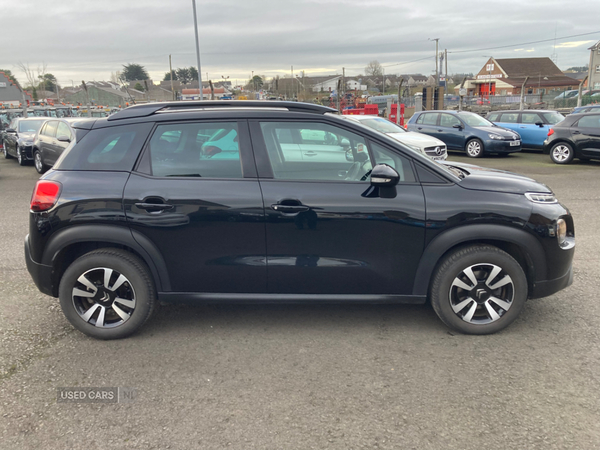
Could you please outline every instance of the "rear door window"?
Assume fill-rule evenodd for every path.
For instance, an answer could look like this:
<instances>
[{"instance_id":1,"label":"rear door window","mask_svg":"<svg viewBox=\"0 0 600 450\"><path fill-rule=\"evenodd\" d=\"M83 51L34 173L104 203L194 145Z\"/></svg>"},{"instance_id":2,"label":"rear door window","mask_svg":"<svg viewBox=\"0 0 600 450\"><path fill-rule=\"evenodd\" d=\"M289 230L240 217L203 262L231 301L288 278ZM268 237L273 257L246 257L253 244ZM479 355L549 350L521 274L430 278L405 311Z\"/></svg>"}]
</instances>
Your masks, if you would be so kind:
<instances>
[{"instance_id":1,"label":"rear door window","mask_svg":"<svg viewBox=\"0 0 600 450\"><path fill-rule=\"evenodd\" d=\"M450 114L444 114L441 114L440 122L440 126L445 127L452 127L455 125L462 125L462 124L458 118Z\"/></svg>"},{"instance_id":2,"label":"rear door window","mask_svg":"<svg viewBox=\"0 0 600 450\"><path fill-rule=\"evenodd\" d=\"M587 115L578 120L577 127L586 128L600 128L600 115Z\"/></svg>"},{"instance_id":3,"label":"rear door window","mask_svg":"<svg viewBox=\"0 0 600 450\"><path fill-rule=\"evenodd\" d=\"M501 115L501 119L500 121L504 123L518 123L518 118L519 114L517 113L504 113Z\"/></svg>"}]
</instances>

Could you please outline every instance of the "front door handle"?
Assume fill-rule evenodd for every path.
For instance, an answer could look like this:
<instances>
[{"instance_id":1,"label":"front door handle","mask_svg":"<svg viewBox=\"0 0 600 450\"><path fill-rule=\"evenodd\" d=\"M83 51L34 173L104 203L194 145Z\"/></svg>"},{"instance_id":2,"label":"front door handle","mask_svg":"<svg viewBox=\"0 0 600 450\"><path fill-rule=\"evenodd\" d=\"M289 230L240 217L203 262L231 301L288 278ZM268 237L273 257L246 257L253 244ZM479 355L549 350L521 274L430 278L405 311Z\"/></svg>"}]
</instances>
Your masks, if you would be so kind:
<instances>
[{"instance_id":1,"label":"front door handle","mask_svg":"<svg viewBox=\"0 0 600 450\"><path fill-rule=\"evenodd\" d=\"M303 155L308 156L316 156L318 153L314 151L308 151L303 153L305 154Z\"/></svg>"},{"instance_id":2,"label":"front door handle","mask_svg":"<svg viewBox=\"0 0 600 450\"><path fill-rule=\"evenodd\" d=\"M445 130L441 129L436 130L439 132L443 132Z\"/></svg>"},{"instance_id":3,"label":"front door handle","mask_svg":"<svg viewBox=\"0 0 600 450\"><path fill-rule=\"evenodd\" d=\"M579 131L572 131L572 134L581 134L581 132Z\"/></svg>"},{"instance_id":4,"label":"front door handle","mask_svg":"<svg viewBox=\"0 0 600 450\"><path fill-rule=\"evenodd\" d=\"M278 204L274 204L270 206L274 210L283 214L296 214L302 212L308 211L309 209L310 208L304 205L290 205Z\"/></svg>"},{"instance_id":5,"label":"front door handle","mask_svg":"<svg viewBox=\"0 0 600 450\"><path fill-rule=\"evenodd\" d=\"M173 209L173 205L162 203L147 203L142 202L138 203L135 203L135 206L148 212L159 212L167 210Z\"/></svg>"},{"instance_id":6,"label":"front door handle","mask_svg":"<svg viewBox=\"0 0 600 450\"><path fill-rule=\"evenodd\" d=\"M422 130L422 127L418 127L418 130Z\"/></svg>"}]
</instances>

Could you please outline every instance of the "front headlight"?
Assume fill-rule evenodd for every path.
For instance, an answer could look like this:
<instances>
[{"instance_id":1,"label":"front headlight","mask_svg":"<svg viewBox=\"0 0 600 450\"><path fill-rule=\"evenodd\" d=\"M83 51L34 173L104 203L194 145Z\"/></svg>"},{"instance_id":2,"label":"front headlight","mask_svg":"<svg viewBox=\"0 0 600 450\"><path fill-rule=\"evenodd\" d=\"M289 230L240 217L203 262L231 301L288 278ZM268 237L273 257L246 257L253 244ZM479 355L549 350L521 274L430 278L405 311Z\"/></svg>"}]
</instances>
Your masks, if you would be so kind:
<instances>
[{"instance_id":1,"label":"front headlight","mask_svg":"<svg viewBox=\"0 0 600 450\"><path fill-rule=\"evenodd\" d=\"M558 201L554 195L555 194L527 192L529 193L525 193L525 197L529 200L535 203L540 203L544 204L553 203L557 203Z\"/></svg>"},{"instance_id":2,"label":"front headlight","mask_svg":"<svg viewBox=\"0 0 600 450\"><path fill-rule=\"evenodd\" d=\"M496 140L501 140L503 139L502 136L501 136L497 134L490 133L489 136L491 139Z\"/></svg>"},{"instance_id":3,"label":"front headlight","mask_svg":"<svg viewBox=\"0 0 600 450\"><path fill-rule=\"evenodd\" d=\"M19 145L22 146L29 146L33 145L33 140L29 140L19 139L18 142Z\"/></svg>"}]
</instances>

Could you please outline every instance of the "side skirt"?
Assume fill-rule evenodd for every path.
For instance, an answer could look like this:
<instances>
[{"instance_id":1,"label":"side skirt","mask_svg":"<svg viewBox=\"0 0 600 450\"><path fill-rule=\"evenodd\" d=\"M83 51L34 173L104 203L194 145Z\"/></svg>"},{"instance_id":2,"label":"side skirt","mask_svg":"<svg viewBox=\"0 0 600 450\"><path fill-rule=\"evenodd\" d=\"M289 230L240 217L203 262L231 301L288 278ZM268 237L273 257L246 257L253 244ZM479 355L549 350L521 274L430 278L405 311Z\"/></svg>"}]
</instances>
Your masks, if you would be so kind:
<instances>
[{"instance_id":1,"label":"side skirt","mask_svg":"<svg viewBox=\"0 0 600 450\"><path fill-rule=\"evenodd\" d=\"M230 294L218 293L187 293L159 292L158 297L160 301L169 302L203 302L208 303L212 302L253 303L272 303L289 302L294 303L317 302L323 303L330 302L383 303L418 304L422 304L426 302L426 296L404 295L390 295L386 294L376 295L325 294L253 294L234 293Z\"/></svg>"}]
</instances>

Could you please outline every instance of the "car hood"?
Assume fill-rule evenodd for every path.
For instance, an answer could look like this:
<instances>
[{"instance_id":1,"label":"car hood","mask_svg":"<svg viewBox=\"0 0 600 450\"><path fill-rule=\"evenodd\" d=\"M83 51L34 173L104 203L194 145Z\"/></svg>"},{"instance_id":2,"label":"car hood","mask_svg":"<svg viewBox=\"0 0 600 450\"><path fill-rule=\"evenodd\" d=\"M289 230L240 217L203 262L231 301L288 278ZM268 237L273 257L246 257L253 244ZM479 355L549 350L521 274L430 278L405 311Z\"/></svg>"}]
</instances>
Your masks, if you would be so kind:
<instances>
[{"instance_id":1,"label":"car hood","mask_svg":"<svg viewBox=\"0 0 600 450\"><path fill-rule=\"evenodd\" d=\"M474 127L478 129L485 132L497 134L503 137L510 138L514 137L516 135L518 140L518 134L515 132L511 130L504 128L496 126L497 127L491 127L485 126L483 127Z\"/></svg>"},{"instance_id":2,"label":"car hood","mask_svg":"<svg viewBox=\"0 0 600 450\"><path fill-rule=\"evenodd\" d=\"M20 139L29 140L33 140L36 134L35 132L19 132L18 135Z\"/></svg>"},{"instance_id":3,"label":"car hood","mask_svg":"<svg viewBox=\"0 0 600 450\"><path fill-rule=\"evenodd\" d=\"M545 193L552 193L551 189L544 184L540 183L535 180L525 176L510 172L496 169L487 168L465 163L458 163L451 161L438 162L447 166L453 166L469 174L458 183L463 188L474 190L480 190L520 194L528 192Z\"/></svg>"},{"instance_id":4,"label":"car hood","mask_svg":"<svg viewBox=\"0 0 600 450\"><path fill-rule=\"evenodd\" d=\"M444 142L438 139L421 133L415 132L408 132L404 133L400 132L398 133L385 133L390 137L399 141L400 142L420 146L445 146Z\"/></svg>"}]
</instances>

